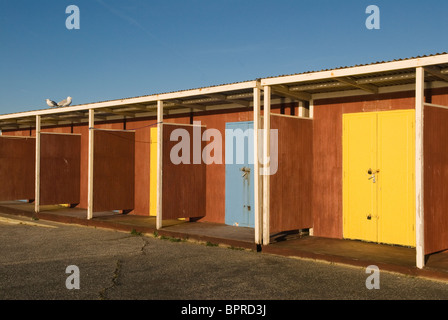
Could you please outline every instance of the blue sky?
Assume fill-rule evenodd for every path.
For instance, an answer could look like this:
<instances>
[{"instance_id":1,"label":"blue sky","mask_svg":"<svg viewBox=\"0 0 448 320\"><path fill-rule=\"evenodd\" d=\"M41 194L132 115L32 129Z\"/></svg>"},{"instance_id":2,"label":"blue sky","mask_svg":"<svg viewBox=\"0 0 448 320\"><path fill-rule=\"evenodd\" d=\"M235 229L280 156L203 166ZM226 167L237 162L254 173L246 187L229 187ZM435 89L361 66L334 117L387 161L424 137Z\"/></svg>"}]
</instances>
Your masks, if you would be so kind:
<instances>
[{"instance_id":1,"label":"blue sky","mask_svg":"<svg viewBox=\"0 0 448 320\"><path fill-rule=\"evenodd\" d=\"M411 1L397 0L339 0L279 0L275 1L255 0L165 0L156 1L140 0L18 0L0 0L0 114L47 108L45 99L61 100L68 96L73 96L73 105L250 80L258 78L424 55L448 51L447 39L448 35L448 0ZM367 5L373 5L380 7L381 30L368 30L365 26ZM80 30L67 30L65 23L69 15L64 12L70 4L80 8Z\"/></svg>"}]
</instances>

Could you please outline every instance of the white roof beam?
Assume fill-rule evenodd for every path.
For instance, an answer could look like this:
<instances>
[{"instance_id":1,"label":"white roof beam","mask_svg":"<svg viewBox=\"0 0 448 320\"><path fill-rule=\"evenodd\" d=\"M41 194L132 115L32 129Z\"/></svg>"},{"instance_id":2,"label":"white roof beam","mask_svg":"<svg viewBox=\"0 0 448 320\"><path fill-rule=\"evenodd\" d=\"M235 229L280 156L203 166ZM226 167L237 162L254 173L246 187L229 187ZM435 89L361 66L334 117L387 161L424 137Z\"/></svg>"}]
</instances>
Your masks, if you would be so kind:
<instances>
[{"instance_id":1,"label":"white roof beam","mask_svg":"<svg viewBox=\"0 0 448 320\"><path fill-rule=\"evenodd\" d=\"M51 119L45 118L46 119L41 119L42 124L46 124L57 125L59 124L59 121Z\"/></svg>"},{"instance_id":2,"label":"white roof beam","mask_svg":"<svg viewBox=\"0 0 448 320\"><path fill-rule=\"evenodd\" d=\"M205 111L206 111L207 107L207 106L196 104L181 104L178 106L186 108L185 107L196 110Z\"/></svg>"},{"instance_id":3,"label":"white roof beam","mask_svg":"<svg viewBox=\"0 0 448 320\"><path fill-rule=\"evenodd\" d=\"M16 124L18 120L16 119L6 119L8 120L1 121L0 124Z\"/></svg>"},{"instance_id":4,"label":"white roof beam","mask_svg":"<svg viewBox=\"0 0 448 320\"><path fill-rule=\"evenodd\" d=\"M139 103L135 103L137 104L133 104L132 106L138 108L145 109L150 106L149 104Z\"/></svg>"},{"instance_id":5,"label":"white roof beam","mask_svg":"<svg viewBox=\"0 0 448 320\"><path fill-rule=\"evenodd\" d=\"M249 101L243 100L231 99L227 99L226 101L246 107L250 107L251 106L251 102Z\"/></svg>"},{"instance_id":6,"label":"white roof beam","mask_svg":"<svg viewBox=\"0 0 448 320\"><path fill-rule=\"evenodd\" d=\"M170 100L171 103L165 103L164 106L169 108L171 107L175 107L180 109L183 108L187 108L191 110L207 111L206 110L206 106L198 104L187 103L179 100Z\"/></svg>"},{"instance_id":7,"label":"white roof beam","mask_svg":"<svg viewBox=\"0 0 448 320\"><path fill-rule=\"evenodd\" d=\"M179 103L182 105L200 104L204 104L213 102L217 102L221 100L217 98L201 98L199 99L195 99L185 100Z\"/></svg>"},{"instance_id":8,"label":"white roof beam","mask_svg":"<svg viewBox=\"0 0 448 320\"><path fill-rule=\"evenodd\" d=\"M441 80L448 82L448 75L443 74L441 68L434 66L430 66L432 67L425 67L424 70L428 73L440 79Z\"/></svg>"},{"instance_id":9,"label":"white roof beam","mask_svg":"<svg viewBox=\"0 0 448 320\"><path fill-rule=\"evenodd\" d=\"M207 95L208 97L216 99L225 101L226 99L227 101L227 96L224 94L210 94L212 95Z\"/></svg>"},{"instance_id":10,"label":"white roof beam","mask_svg":"<svg viewBox=\"0 0 448 320\"><path fill-rule=\"evenodd\" d=\"M209 97L224 101L226 101L237 104L247 107L248 107L252 104L249 101L233 98L224 94L215 94L211 95L208 95Z\"/></svg>"},{"instance_id":11,"label":"white roof beam","mask_svg":"<svg viewBox=\"0 0 448 320\"><path fill-rule=\"evenodd\" d=\"M388 75L362 79L356 81L358 85L389 82L400 81L415 80L415 72L408 73L397 75ZM313 84L313 83L294 86L290 86L290 91L303 90L303 91L312 90L320 90L338 88L347 86L347 84L339 81L335 81L333 82L329 82Z\"/></svg>"},{"instance_id":12,"label":"white roof beam","mask_svg":"<svg viewBox=\"0 0 448 320\"><path fill-rule=\"evenodd\" d=\"M127 116L134 117L135 117L135 113L126 111L116 110L115 110L111 108L104 108L100 110L105 112L114 114ZM96 113L95 116L96 118Z\"/></svg>"},{"instance_id":13,"label":"white roof beam","mask_svg":"<svg viewBox=\"0 0 448 320\"><path fill-rule=\"evenodd\" d=\"M303 101L310 101L312 98L311 94L304 92L294 92L290 90L286 86L278 85L277 86L273 86L271 89L272 93L289 98L296 100Z\"/></svg>"},{"instance_id":14,"label":"white roof beam","mask_svg":"<svg viewBox=\"0 0 448 320\"><path fill-rule=\"evenodd\" d=\"M355 80L354 80L349 77L343 77L339 78L335 78L335 80L363 90L373 94L377 94L378 92L378 87L375 86L371 84L360 84Z\"/></svg>"},{"instance_id":15,"label":"white roof beam","mask_svg":"<svg viewBox=\"0 0 448 320\"><path fill-rule=\"evenodd\" d=\"M41 118L41 120L59 120L60 118L60 116L56 114L52 115L47 115Z\"/></svg>"},{"instance_id":16,"label":"white roof beam","mask_svg":"<svg viewBox=\"0 0 448 320\"><path fill-rule=\"evenodd\" d=\"M207 109L207 107L206 106L198 105L187 105L186 107L190 108L192 110L202 111L206 111Z\"/></svg>"},{"instance_id":17,"label":"white roof beam","mask_svg":"<svg viewBox=\"0 0 448 320\"><path fill-rule=\"evenodd\" d=\"M20 124L26 124L30 123L34 124L35 122L35 118L25 118L23 119L17 119L17 123Z\"/></svg>"},{"instance_id":18,"label":"white roof beam","mask_svg":"<svg viewBox=\"0 0 448 320\"><path fill-rule=\"evenodd\" d=\"M13 130L18 129L20 128L18 124L5 124L7 125L0 124L0 130Z\"/></svg>"},{"instance_id":19,"label":"white roof beam","mask_svg":"<svg viewBox=\"0 0 448 320\"><path fill-rule=\"evenodd\" d=\"M72 112L74 113L64 114L60 114L59 117L60 119L64 118L65 120L65 118L78 117L85 117L89 116L84 113L80 112Z\"/></svg>"}]
</instances>

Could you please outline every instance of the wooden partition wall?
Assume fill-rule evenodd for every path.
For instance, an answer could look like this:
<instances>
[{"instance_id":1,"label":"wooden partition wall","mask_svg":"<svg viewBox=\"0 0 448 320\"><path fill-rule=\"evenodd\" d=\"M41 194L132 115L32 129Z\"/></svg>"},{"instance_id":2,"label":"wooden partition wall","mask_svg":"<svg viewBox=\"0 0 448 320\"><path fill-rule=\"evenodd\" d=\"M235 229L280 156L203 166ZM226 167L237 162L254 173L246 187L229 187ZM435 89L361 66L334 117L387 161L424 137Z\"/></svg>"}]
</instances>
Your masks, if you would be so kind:
<instances>
[{"instance_id":1,"label":"wooden partition wall","mask_svg":"<svg viewBox=\"0 0 448 320\"><path fill-rule=\"evenodd\" d=\"M424 232L425 254L429 254L448 249L448 149L448 110L436 107L425 106L424 113Z\"/></svg>"},{"instance_id":2,"label":"wooden partition wall","mask_svg":"<svg viewBox=\"0 0 448 320\"><path fill-rule=\"evenodd\" d=\"M278 165L277 172L270 177L270 234L279 232L310 228L313 228L312 206L312 177L313 155L312 135L313 133L313 123L311 119L298 118L290 116L277 115L271 114L271 130L278 129ZM274 151L273 145L274 141L271 141L271 153ZM272 159L275 155L271 154L271 163L272 165Z\"/></svg>"},{"instance_id":3,"label":"wooden partition wall","mask_svg":"<svg viewBox=\"0 0 448 320\"><path fill-rule=\"evenodd\" d=\"M204 217L206 213L206 165L202 160L202 151L205 145L201 138L205 127L179 124L163 124L163 152L162 163L163 180L162 185L163 195L162 199L163 219L192 218ZM171 139L171 135L176 130L184 130L183 133L190 138L185 145L189 147L189 163L173 163L171 157L172 150L178 150L175 146L179 144L182 138L178 137ZM200 159L200 163L194 163L194 150L199 150L201 154ZM196 141L197 145L195 145L194 138L200 137ZM178 155L183 155L178 153L174 151Z\"/></svg>"},{"instance_id":4,"label":"wooden partition wall","mask_svg":"<svg viewBox=\"0 0 448 320\"><path fill-rule=\"evenodd\" d=\"M81 150L81 136L76 134L47 133L41 132L40 163L40 205L67 204L77 205L80 201L80 172Z\"/></svg>"},{"instance_id":5,"label":"wooden partition wall","mask_svg":"<svg viewBox=\"0 0 448 320\"><path fill-rule=\"evenodd\" d=\"M34 199L35 195L35 146L36 142L34 137L24 137L6 136L2 135L0 138L0 201L23 200L29 200Z\"/></svg>"},{"instance_id":6,"label":"wooden partition wall","mask_svg":"<svg viewBox=\"0 0 448 320\"><path fill-rule=\"evenodd\" d=\"M93 156L94 160L93 167L93 212L119 210L129 211L134 209L135 153L135 131L113 130L107 130L102 129L94 131L94 151Z\"/></svg>"},{"instance_id":7,"label":"wooden partition wall","mask_svg":"<svg viewBox=\"0 0 448 320\"><path fill-rule=\"evenodd\" d=\"M314 236L343 239L343 175L343 159L342 136L343 129L342 120L343 114L350 113L373 112L409 109L415 108L415 91L369 95L323 99L314 101L313 121L314 125L313 132L313 206Z\"/></svg>"}]
</instances>

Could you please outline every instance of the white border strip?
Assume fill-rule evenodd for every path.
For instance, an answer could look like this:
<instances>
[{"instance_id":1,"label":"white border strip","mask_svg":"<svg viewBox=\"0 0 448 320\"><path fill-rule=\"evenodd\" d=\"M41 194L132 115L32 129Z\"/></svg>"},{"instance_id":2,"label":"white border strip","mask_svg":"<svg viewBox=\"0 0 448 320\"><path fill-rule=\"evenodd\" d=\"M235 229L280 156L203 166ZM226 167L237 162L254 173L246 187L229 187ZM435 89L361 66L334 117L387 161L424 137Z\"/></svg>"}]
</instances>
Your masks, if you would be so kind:
<instances>
[{"instance_id":1,"label":"white border strip","mask_svg":"<svg viewBox=\"0 0 448 320\"><path fill-rule=\"evenodd\" d=\"M424 106L435 107L437 108L448 109L448 106L444 106L430 103L424 103Z\"/></svg>"}]
</instances>

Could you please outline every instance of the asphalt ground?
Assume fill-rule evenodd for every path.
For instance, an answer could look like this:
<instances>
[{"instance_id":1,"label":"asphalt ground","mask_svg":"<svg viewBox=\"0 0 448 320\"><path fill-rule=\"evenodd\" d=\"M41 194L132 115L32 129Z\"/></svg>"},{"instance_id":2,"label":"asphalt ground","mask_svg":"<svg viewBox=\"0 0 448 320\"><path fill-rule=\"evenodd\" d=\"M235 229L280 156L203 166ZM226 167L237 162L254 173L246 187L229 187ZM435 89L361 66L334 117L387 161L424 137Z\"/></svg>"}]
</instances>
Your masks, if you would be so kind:
<instances>
[{"instance_id":1,"label":"asphalt ground","mask_svg":"<svg viewBox=\"0 0 448 320\"><path fill-rule=\"evenodd\" d=\"M0 214L0 300L58 300L167 301L178 301L177 309L170 311L180 315L180 307L188 305L188 300L199 304L214 301L230 302L245 301L327 301L442 300L448 300L448 283L387 272L379 271L378 281L379 289L367 289L366 282L371 273L366 273L366 268L357 267L285 257L205 243L182 241L178 239L57 223ZM79 289L68 289L66 285L75 273L67 272L67 266L76 266L79 270Z\"/></svg>"}]
</instances>

